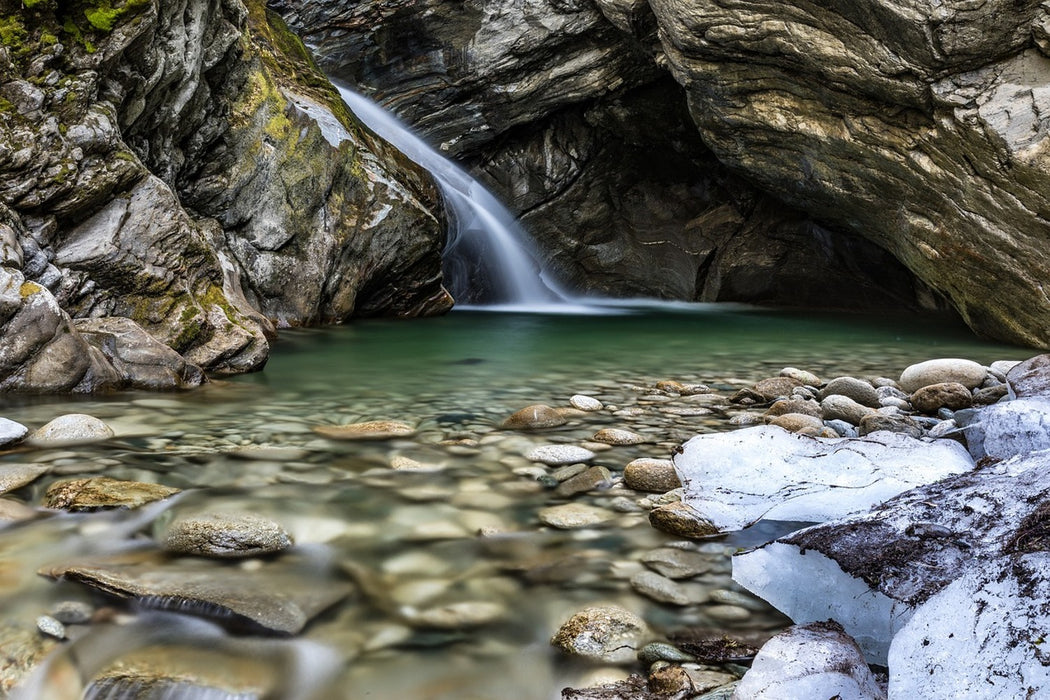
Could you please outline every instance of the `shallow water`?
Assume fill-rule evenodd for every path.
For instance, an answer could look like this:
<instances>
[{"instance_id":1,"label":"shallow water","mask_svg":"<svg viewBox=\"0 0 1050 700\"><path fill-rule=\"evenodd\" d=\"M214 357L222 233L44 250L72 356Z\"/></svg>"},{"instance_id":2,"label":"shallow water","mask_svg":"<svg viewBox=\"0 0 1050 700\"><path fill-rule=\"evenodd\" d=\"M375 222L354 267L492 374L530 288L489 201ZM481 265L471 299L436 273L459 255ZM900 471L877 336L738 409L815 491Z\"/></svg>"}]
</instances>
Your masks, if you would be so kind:
<instances>
[{"instance_id":1,"label":"shallow water","mask_svg":"<svg viewBox=\"0 0 1050 700\"><path fill-rule=\"evenodd\" d=\"M979 341L958 325L923 318L793 314L726 306L635 306L586 315L456 312L442 318L407 321L375 320L325 330L285 332L265 372L218 382L190 393L67 400L6 398L2 414L34 428L62 413L85 411L114 426L119 438L99 445L10 453L5 461L47 463L52 472L14 495L34 506L50 482L71 476L98 475L162 483L189 491L142 512L54 516L10 527L0 534L0 643L39 646L33 620L59 600L83 600L103 610L109 622L70 626L70 636L94 654L58 652L36 687L94 683L91 697L131 697L143 677L197 678L198 690L176 687L179 697L247 697L270 691L275 697L547 700L596 671L552 652L547 640L570 614L589 605L611 601L640 613L658 632L689 625L736 629L776 629L784 620L754 600L730 615L713 600L675 608L636 594L628 584L644 553L675 540L649 528L643 495L618 486L572 498L616 513L606 526L567 531L541 527L537 511L559 501L535 477L555 470L534 465L522 456L536 444L585 442L600 427L623 427L647 435L652 443L600 451L594 462L617 472L636 456L668 457L674 446L697 432L729 429L727 411L697 412L698 404L651 391L658 380L705 383L724 394L792 364L830 378L841 374L895 376L908 364L933 357L965 357L984 362L1029 357L1033 352ZM152 553L171 518L201 510L250 510L282 522L297 543L290 553L258 563L214 562L217 577L271 571L275 587L351 581L356 591L290 639L274 639L224 620L193 622L206 609L157 612L95 593L79 583L49 581L34 574L38 568L89 555ZM530 434L496 430L497 423L518 408L538 402L563 407L576 392L599 398L607 408L552 431ZM710 558L710 570L689 584L701 591L732 591L728 557L735 549L775 535L776 528L703 543L683 544ZM378 419L402 420L418 428L414 437L373 443L337 442L318 437L311 427ZM471 624L434 623L435 610L470 603ZM402 458L414 460L415 471L391 469Z\"/></svg>"}]
</instances>

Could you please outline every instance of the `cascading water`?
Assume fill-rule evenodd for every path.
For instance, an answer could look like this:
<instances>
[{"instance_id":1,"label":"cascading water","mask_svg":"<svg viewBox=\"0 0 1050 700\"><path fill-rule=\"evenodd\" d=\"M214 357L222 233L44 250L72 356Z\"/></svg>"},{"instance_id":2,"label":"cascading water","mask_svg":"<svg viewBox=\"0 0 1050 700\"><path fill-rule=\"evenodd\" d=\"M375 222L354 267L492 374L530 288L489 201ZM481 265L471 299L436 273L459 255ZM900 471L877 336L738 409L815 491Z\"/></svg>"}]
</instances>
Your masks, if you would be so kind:
<instances>
[{"instance_id":1,"label":"cascading water","mask_svg":"<svg viewBox=\"0 0 1050 700\"><path fill-rule=\"evenodd\" d=\"M460 304L541 309L564 305L571 297L543 271L528 236L509 211L477 181L422 140L391 114L363 96L346 88L339 87L343 100L362 122L416 163L431 172L443 195L453 224L443 258L445 285Z\"/></svg>"}]
</instances>

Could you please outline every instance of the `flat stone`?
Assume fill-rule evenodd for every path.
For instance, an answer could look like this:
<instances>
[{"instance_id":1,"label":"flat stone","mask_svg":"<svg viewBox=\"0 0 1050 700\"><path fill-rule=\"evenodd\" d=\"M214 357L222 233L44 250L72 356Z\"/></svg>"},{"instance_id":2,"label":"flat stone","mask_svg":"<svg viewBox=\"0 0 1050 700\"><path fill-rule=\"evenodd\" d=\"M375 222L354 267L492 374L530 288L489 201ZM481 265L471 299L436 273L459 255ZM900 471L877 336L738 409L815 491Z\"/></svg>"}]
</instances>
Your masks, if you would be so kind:
<instances>
[{"instance_id":1,"label":"flat stone","mask_svg":"<svg viewBox=\"0 0 1050 700\"><path fill-rule=\"evenodd\" d=\"M582 472L563 481L554 491L555 495L559 497L568 497L578 494L598 489L609 488L612 484L612 478L609 469L599 466L589 468Z\"/></svg>"},{"instance_id":2,"label":"flat stone","mask_svg":"<svg viewBox=\"0 0 1050 700\"><path fill-rule=\"evenodd\" d=\"M415 429L407 424L395 421L382 420L336 426L313 426L312 431L324 437L335 440L358 441L381 440L411 436L415 434Z\"/></svg>"},{"instance_id":3,"label":"flat stone","mask_svg":"<svg viewBox=\"0 0 1050 700\"><path fill-rule=\"evenodd\" d=\"M567 424L568 420L564 412L543 404L538 404L526 407L514 413L502 422L500 428L511 430L539 430L557 427Z\"/></svg>"},{"instance_id":4,"label":"flat stone","mask_svg":"<svg viewBox=\"0 0 1050 700\"><path fill-rule=\"evenodd\" d=\"M617 606L597 606L585 609L575 614L561 626L551 640L552 645L568 654L606 663L627 664L635 661L637 653L649 636L650 632L644 621L633 613Z\"/></svg>"},{"instance_id":5,"label":"flat stone","mask_svg":"<svg viewBox=\"0 0 1050 700\"><path fill-rule=\"evenodd\" d=\"M650 441L650 439L631 431L613 428L605 428L596 432L592 438L594 441L617 446L625 446L641 444Z\"/></svg>"},{"instance_id":6,"label":"flat stone","mask_svg":"<svg viewBox=\"0 0 1050 700\"><path fill-rule=\"evenodd\" d=\"M818 433L822 431L825 427L822 419L811 415L796 413L790 413L772 417L769 421L769 424L782 428L790 432L816 431Z\"/></svg>"},{"instance_id":7,"label":"flat stone","mask_svg":"<svg viewBox=\"0 0 1050 700\"><path fill-rule=\"evenodd\" d=\"M693 600L689 593L682 585L671 579L663 576L653 571L640 571L630 578L630 583L633 589L638 593L659 602L681 606L685 606L698 601Z\"/></svg>"},{"instance_id":8,"label":"flat stone","mask_svg":"<svg viewBox=\"0 0 1050 700\"><path fill-rule=\"evenodd\" d=\"M59 639L65 639L67 634L65 626L55 618L48 615L44 615L37 618L36 622L37 628L43 634Z\"/></svg>"},{"instance_id":9,"label":"flat stone","mask_svg":"<svg viewBox=\"0 0 1050 700\"><path fill-rule=\"evenodd\" d=\"M627 464L623 474L625 483L629 488L639 491L655 493L664 493L680 487L681 483L671 460L648 458L639 458Z\"/></svg>"},{"instance_id":10,"label":"flat stone","mask_svg":"<svg viewBox=\"0 0 1050 700\"><path fill-rule=\"evenodd\" d=\"M830 381L821 393L821 399L833 395L841 395L849 398L864 406L879 407L879 395L871 384L862 380L851 377L839 377Z\"/></svg>"},{"instance_id":11,"label":"flat stone","mask_svg":"<svg viewBox=\"0 0 1050 700\"><path fill-rule=\"evenodd\" d=\"M29 430L26 426L6 418L0 417L0 447L11 445L21 441L28 435Z\"/></svg>"},{"instance_id":12,"label":"flat stone","mask_svg":"<svg viewBox=\"0 0 1050 700\"><path fill-rule=\"evenodd\" d=\"M940 408L947 408L953 411L970 407L972 403L972 394L968 388L958 382L948 382L929 385L923 387L914 392L910 398L910 402L917 411L934 415Z\"/></svg>"},{"instance_id":13,"label":"flat stone","mask_svg":"<svg viewBox=\"0 0 1050 700\"><path fill-rule=\"evenodd\" d=\"M880 431L885 431L903 434L915 438L920 438L923 434L922 427L914 420L907 416L888 416L880 414L873 414L863 418L859 427L859 434L865 436Z\"/></svg>"},{"instance_id":14,"label":"flat stone","mask_svg":"<svg viewBox=\"0 0 1050 700\"><path fill-rule=\"evenodd\" d=\"M987 370L980 364L969 360L952 358L930 360L909 366L902 372L899 382L900 389L910 394L925 386L948 382L960 383L970 390L982 385L987 375Z\"/></svg>"},{"instance_id":15,"label":"flat stone","mask_svg":"<svg viewBox=\"0 0 1050 700\"><path fill-rule=\"evenodd\" d=\"M538 518L542 524L560 529L574 529L588 527L603 524L615 518L616 514L610 511L593 506L575 503L546 507L538 512Z\"/></svg>"},{"instance_id":16,"label":"flat stone","mask_svg":"<svg viewBox=\"0 0 1050 700\"><path fill-rule=\"evenodd\" d=\"M223 566L210 560L194 558L171 559L159 552L138 552L111 557L46 567L39 572L49 577L83 583L112 595L136 599L145 607L160 607L210 617L248 621L277 633L298 634L310 619L347 596L353 589L349 583L320 576L312 564L298 569L285 557L275 562L264 562L253 568Z\"/></svg>"},{"instance_id":17,"label":"flat stone","mask_svg":"<svg viewBox=\"0 0 1050 700\"><path fill-rule=\"evenodd\" d=\"M656 508L651 511L649 516L650 524L656 529L677 536L693 539L700 539L719 533L719 529L695 509L685 503L673 502Z\"/></svg>"},{"instance_id":18,"label":"flat stone","mask_svg":"<svg viewBox=\"0 0 1050 700\"><path fill-rule=\"evenodd\" d=\"M581 447L569 445L548 445L535 448L526 454L526 458L531 461L538 462L552 466L558 466L583 462L587 462L595 458L596 454L592 451Z\"/></svg>"},{"instance_id":19,"label":"flat stone","mask_svg":"<svg viewBox=\"0 0 1050 700\"><path fill-rule=\"evenodd\" d=\"M712 556L701 552L672 547L662 547L645 553L641 559L642 563L667 578L676 579L690 578L710 571L714 566Z\"/></svg>"},{"instance_id":20,"label":"flat stone","mask_svg":"<svg viewBox=\"0 0 1050 700\"><path fill-rule=\"evenodd\" d=\"M164 536L163 546L168 552L218 558L240 558L275 553L291 547L292 542L288 532L278 523L256 515L247 513L205 513L189 517L181 518L171 523Z\"/></svg>"},{"instance_id":21,"label":"flat stone","mask_svg":"<svg viewBox=\"0 0 1050 700\"><path fill-rule=\"evenodd\" d=\"M29 435L27 442L32 445L41 447L62 446L77 444L85 444L106 440L114 437L114 431L105 423L99 419L85 414L68 414L57 417Z\"/></svg>"},{"instance_id":22,"label":"flat stone","mask_svg":"<svg viewBox=\"0 0 1050 700\"><path fill-rule=\"evenodd\" d=\"M578 394L570 397L570 405L576 409L588 412L600 411L603 407L602 402L592 397L584 395Z\"/></svg>"},{"instance_id":23,"label":"flat stone","mask_svg":"<svg viewBox=\"0 0 1050 700\"><path fill-rule=\"evenodd\" d=\"M0 463L0 494L6 494L32 482L50 470L49 466L40 464L22 463Z\"/></svg>"},{"instance_id":24,"label":"flat stone","mask_svg":"<svg viewBox=\"0 0 1050 700\"><path fill-rule=\"evenodd\" d=\"M792 367L785 367L779 372L780 376L787 377L796 381L803 385L807 385L815 387L819 387L823 384L822 380L816 375L808 371Z\"/></svg>"},{"instance_id":25,"label":"flat stone","mask_svg":"<svg viewBox=\"0 0 1050 700\"><path fill-rule=\"evenodd\" d=\"M798 398L785 399L774 402L764 414L764 417L769 418L787 414L798 413L818 417L822 417L822 412L819 404L815 401Z\"/></svg>"},{"instance_id":26,"label":"flat stone","mask_svg":"<svg viewBox=\"0 0 1050 700\"><path fill-rule=\"evenodd\" d=\"M464 601L429 608L417 611L413 610L404 615L405 621L414 626L446 630L454 630L478 627L492 623L504 618L508 612L502 604L483 601Z\"/></svg>"},{"instance_id":27,"label":"flat stone","mask_svg":"<svg viewBox=\"0 0 1050 700\"><path fill-rule=\"evenodd\" d=\"M166 498L180 492L180 489L151 483L118 480L105 477L93 477L60 481L50 485L45 493L42 504L45 508L75 511L86 511L109 508L136 508L151 502Z\"/></svg>"}]
</instances>

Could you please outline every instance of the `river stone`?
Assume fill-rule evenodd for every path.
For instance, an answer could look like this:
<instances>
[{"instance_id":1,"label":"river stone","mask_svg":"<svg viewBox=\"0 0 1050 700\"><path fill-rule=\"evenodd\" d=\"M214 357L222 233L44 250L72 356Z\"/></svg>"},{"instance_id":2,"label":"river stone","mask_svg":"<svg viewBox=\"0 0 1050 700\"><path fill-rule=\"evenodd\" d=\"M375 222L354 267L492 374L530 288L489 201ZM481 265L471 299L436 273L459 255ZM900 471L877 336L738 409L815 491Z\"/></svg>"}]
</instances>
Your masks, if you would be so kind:
<instances>
[{"instance_id":1,"label":"river stone","mask_svg":"<svg viewBox=\"0 0 1050 700\"><path fill-rule=\"evenodd\" d=\"M94 614L95 610L93 606L85 602L72 600L65 600L57 603L51 607L49 614L63 624L84 624L90 621Z\"/></svg>"},{"instance_id":2,"label":"river stone","mask_svg":"<svg viewBox=\"0 0 1050 700\"><path fill-rule=\"evenodd\" d=\"M865 416L875 413L875 409L862 405L850 398L842 395L829 395L821 401L821 406L825 420L844 420L854 425L859 425Z\"/></svg>"},{"instance_id":3,"label":"river stone","mask_svg":"<svg viewBox=\"0 0 1050 700\"><path fill-rule=\"evenodd\" d=\"M933 414L942 408L947 408L953 411L970 407L972 403L972 394L966 386L955 382L947 382L924 386L912 394L910 401L916 410L924 413Z\"/></svg>"},{"instance_id":4,"label":"river stone","mask_svg":"<svg viewBox=\"0 0 1050 700\"><path fill-rule=\"evenodd\" d=\"M615 513L598 507L576 503L570 503L541 509L538 513L538 518L542 524L559 529L575 529L599 525L609 521L616 517Z\"/></svg>"},{"instance_id":5,"label":"river stone","mask_svg":"<svg viewBox=\"0 0 1050 700\"><path fill-rule=\"evenodd\" d=\"M907 416L889 416L876 413L863 418L859 427L859 434L865 436L878 431L885 431L907 435L913 438L920 438L923 434L922 427L914 420Z\"/></svg>"},{"instance_id":6,"label":"river stone","mask_svg":"<svg viewBox=\"0 0 1050 700\"><path fill-rule=\"evenodd\" d=\"M803 414L818 417L822 417L822 412L819 404L815 401L798 398L775 401L763 415L768 418L789 414Z\"/></svg>"},{"instance_id":7,"label":"river stone","mask_svg":"<svg viewBox=\"0 0 1050 700\"><path fill-rule=\"evenodd\" d=\"M1003 384L976 390L973 394L973 404L976 406L982 406L995 404L1008 395L1009 391L1008 385Z\"/></svg>"},{"instance_id":8,"label":"river stone","mask_svg":"<svg viewBox=\"0 0 1050 700\"><path fill-rule=\"evenodd\" d=\"M41 516L38 512L32 508L20 502L6 498L0 498L0 522L17 522L32 519Z\"/></svg>"},{"instance_id":9,"label":"river stone","mask_svg":"<svg viewBox=\"0 0 1050 700\"><path fill-rule=\"evenodd\" d=\"M2 447L19 442L27 436L29 430L26 426L6 418L0 416L0 447Z\"/></svg>"},{"instance_id":10,"label":"river stone","mask_svg":"<svg viewBox=\"0 0 1050 700\"><path fill-rule=\"evenodd\" d=\"M772 377L760 381L748 388L739 391L730 398L730 402L741 403L748 399L754 403L763 403L772 401L778 398L790 396L794 388L803 384L799 381L788 377Z\"/></svg>"},{"instance_id":11,"label":"river stone","mask_svg":"<svg viewBox=\"0 0 1050 700\"><path fill-rule=\"evenodd\" d=\"M552 645L568 654L606 663L627 664L635 662L637 653L650 634L645 622L635 614L617 606L598 606L585 609L575 614L561 626L551 640Z\"/></svg>"},{"instance_id":12,"label":"river stone","mask_svg":"<svg viewBox=\"0 0 1050 700\"><path fill-rule=\"evenodd\" d=\"M578 394L570 397L570 405L576 409L588 412L600 411L603 407L602 402L592 397Z\"/></svg>"},{"instance_id":13,"label":"river stone","mask_svg":"<svg viewBox=\"0 0 1050 700\"><path fill-rule=\"evenodd\" d=\"M673 502L656 508L651 511L649 517L650 524L656 529L666 533L691 539L701 539L712 535L719 534L719 530L697 510L683 502Z\"/></svg>"},{"instance_id":14,"label":"river stone","mask_svg":"<svg viewBox=\"0 0 1050 700\"><path fill-rule=\"evenodd\" d=\"M650 458L640 458L632 461L625 466L623 474L624 481L629 488L638 491L657 493L664 493L680 487L681 483L671 460Z\"/></svg>"},{"instance_id":15,"label":"river stone","mask_svg":"<svg viewBox=\"0 0 1050 700\"><path fill-rule=\"evenodd\" d=\"M75 511L88 511L109 508L136 508L151 502L166 498L180 492L180 489L151 483L118 480L106 477L93 477L60 481L50 485L45 493L42 504L45 508Z\"/></svg>"},{"instance_id":16,"label":"river stone","mask_svg":"<svg viewBox=\"0 0 1050 700\"><path fill-rule=\"evenodd\" d=\"M676 582L653 571L640 571L631 577L630 582L631 587L638 593L659 602L681 606L685 606L695 602L684 587Z\"/></svg>"},{"instance_id":17,"label":"river stone","mask_svg":"<svg viewBox=\"0 0 1050 700\"><path fill-rule=\"evenodd\" d=\"M30 434L27 440L31 445L45 447L84 444L105 440L114 437L114 431L102 421L92 416L84 414L66 414L56 418Z\"/></svg>"},{"instance_id":18,"label":"river stone","mask_svg":"<svg viewBox=\"0 0 1050 700\"><path fill-rule=\"evenodd\" d=\"M563 481L556 487L554 494L558 497L570 497L577 494L599 489L609 488L612 484L612 478L608 469L601 466L590 467L590 468Z\"/></svg>"},{"instance_id":19,"label":"river stone","mask_svg":"<svg viewBox=\"0 0 1050 700\"><path fill-rule=\"evenodd\" d=\"M381 420L337 426L316 426L312 428L314 432L327 438L336 440L357 441L382 440L401 437L408 437L415 434L415 429L404 423L386 420Z\"/></svg>"},{"instance_id":20,"label":"river stone","mask_svg":"<svg viewBox=\"0 0 1050 700\"><path fill-rule=\"evenodd\" d=\"M674 547L662 547L645 553L641 558L642 563L665 577L672 579L679 579L690 578L709 571L714 567L711 555L691 550Z\"/></svg>"},{"instance_id":21,"label":"river stone","mask_svg":"<svg viewBox=\"0 0 1050 700\"><path fill-rule=\"evenodd\" d=\"M221 558L240 558L279 552L291 546L292 542L288 533L279 523L250 513L205 513L175 520L168 528L163 541L163 548L172 553Z\"/></svg>"},{"instance_id":22,"label":"river stone","mask_svg":"<svg viewBox=\"0 0 1050 700\"><path fill-rule=\"evenodd\" d=\"M761 649L733 695L734 700L783 700L787 698L840 698L844 700L885 700L886 695L879 687L856 642L833 620L792 627L769 640Z\"/></svg>"},{"instance_id":23,"label":"river stone","mask_svg":"<svg viewBox=\"0 0 1050 700\"><path fill-rule=\"evenodd\" d=\"M65 639L67 635L65 626L60 621L49 615L42 615L37 618L36 623L37 629L42 633L60 640Z\"/></svg>"},{"instance_id":24,"label":"river stone","mask_svg":"<svg viewBox=\"0 0 1050 700\"><path fill-rule=\"evenodd\" d=\"M508 611L502 604L483 601L464 601L418 610L411 609L404 612L405 621L414 626L419 627L448 630L454 630L477 627L493 623L505 617Z\"/></svg>"},{"instance_id":25,"label":"river stone","mask_svg":"<svg viewBox=\"0 0 1050 700\"><path fill-rule=\"evenodd\" d=\"M772 417L769 421L769 424L779 427L790 432L794 432L798 433L802 432L813 431L817 434L821 433L825 428L823 420L821 418L806 414L796 413L788 413Z\"/></svg>"},{"instance_id":26,"label":"river stone","mask_svg":"<svg viewBox=\"0 0 1050 700\"><path fill-rule=\"evenodd\" d=\"M135 599L145 607L157 607L242 622L248 621L265 629L282 634L297 634L315 616L344 598L353 590L349 583L320 576L314 566L295 566L288 556L272 562L260 561L259 565L251 568L224 566L211 560L198 558L170 558L159 552L134 552L103 558L46 567L39 572L48 577L83 583L111 595Z\"/></svg>"},{"instance_id":27,"label":"river stone","mask_svg":"<svg viewBox=\"0 0 1050 700\"><path fill-rule=\"evenodd\" d=\"M821 399L833 395L847 396L862 405L870 407L879 407L879 397L874 387L867 382L851 377L839 377L830 381L821 393Z\"/></svg>"},{"instance_id":28,"label":"river stone","mask_svg":"<svg viewBox=\"0 0 1050 700\"><path fill-rule=\"evenodd\" d=\"M1050 354L1044 354L1033 357L1010 368L1006 374L1007 382L1014 396L1018 398L1044 396L1050 396Z\"/></svg>"},{"instance_id":29,"label":"river stone","mask_svg":"<svg viewBox=\"0 0 1050 700\"><path fill-rule=\"evenodd\" d=\"M638 433L626 430L614 428L604 428L595 433L591 439L596 442L617 446L627 446L640 444L651 441Z\"/></svg>"},{"instance_id":30,"label":"river stone","mask_svg":"<svg viewBox=\"0 0 1050 700\"><path fill-rule=\"evenodd\" d=\"M798 382L802 385L807 385L815 387L821 386L823 382L818 376L808 371L792 367L785 367L779 372L780 376L786 377L794 380Z\"/></svg>"},{"instance_id":31,"label":"river stone","mask_svg":"<svg viewBox=\"0 0 1050 700\"><path fill-rule=\"evenodd\" d=\"M980 364L969 360L961 359L947 358L930 360L909 366L902 372L899 382L899 386L904 392L912 393L926 386L949 382L956 382L971 390L983 384L988 371Z\"/></svg>"},{"instance_id":32,"label":"river stone","mask_svg":"<svg viewBox=\"0 0 1050 700\"><path fill-rule=\"evenodd\" d=\"M50 467L39 464L7 463L0 463L0 494L6 494L30 483L49 471Z\"/></svg>"},{"instance_id":33,"label":"river stone","mask_svg":"<svg viewBox=\"0 0 1050 700\"><path fill-rule=\"evenodd\" d=\"M499 426L503 429L516 430L540 430L565 425L568 421L564 412L543 404L539 404L526 407L512 414Z\"/></svg>"},{"instance_id":34,"label":"river stone","mask_svg":"<svg viewBox=\"0 0 1050 700\"><path fill-rule=\"evenodd\" d=\"M526 458L532 461L541 463L551 466L558 466L583 462L587 462L595 458L595 453L582 447L567 445L545 445L533 449L527 453Z\"/></svg>"}]
</instances>

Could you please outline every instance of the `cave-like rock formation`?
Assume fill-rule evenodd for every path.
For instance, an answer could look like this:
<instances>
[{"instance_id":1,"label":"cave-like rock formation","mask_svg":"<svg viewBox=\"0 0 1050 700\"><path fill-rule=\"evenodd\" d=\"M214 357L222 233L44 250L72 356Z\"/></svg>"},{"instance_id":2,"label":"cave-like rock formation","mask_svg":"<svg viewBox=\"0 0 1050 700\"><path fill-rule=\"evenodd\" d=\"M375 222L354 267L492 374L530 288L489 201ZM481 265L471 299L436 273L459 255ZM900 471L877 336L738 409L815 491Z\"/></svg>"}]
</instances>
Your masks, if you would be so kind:
<instances>
[{"instance_id":1,"label":"cave-like rock formation","mask_svg":"<svg viewBox=\"0 0 1050 700\"><path fill-rule=\"evenodd\" d=\"M1050 108L1050 20L1041 2L1030 0L957 5L916 0L819 0L793 4L745 0L537 0L458 4L372 0L363 2L280 0L274 4L315 49L326 72L374 90L376 97L492 183L552 253L554 263L570 281L603 290L702 299L739 299L803 305L935 305L942 296L979 332L1005 341L1050 346L1050 299L1041 286L1050 274L1046 118ZM692 124L675 113L684 93Z\"/></svg>"},{"instance_id":2,"label":"cave-like rock formation","mask_svg":"<svg viewBox=\"0 0 1050 700\"><path fill-rule=\"evenodd\" d=\"M195 364L214 372L243 372L263 365L274 326L340 321L355 315L437 313L452 303L440 285L440 253L445 233L430 178L358 126L293 34L257 0L128 0L107 3L3 0L0 4L0 225L6 288L3 337L7 342L24 327L40 330L20 342L0 343L0 386L19 390L92 389L137 384L124 363L97 352L73 351L89 341L68 318L127 317ZM58 341L75 363L50 362L48 372L27 373L28 363L49 355ZM131 338L134 334L118 324L122 332L107 337Z\"/></svg>"}]
</instances>

